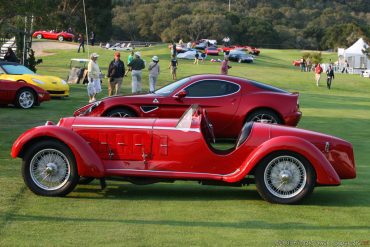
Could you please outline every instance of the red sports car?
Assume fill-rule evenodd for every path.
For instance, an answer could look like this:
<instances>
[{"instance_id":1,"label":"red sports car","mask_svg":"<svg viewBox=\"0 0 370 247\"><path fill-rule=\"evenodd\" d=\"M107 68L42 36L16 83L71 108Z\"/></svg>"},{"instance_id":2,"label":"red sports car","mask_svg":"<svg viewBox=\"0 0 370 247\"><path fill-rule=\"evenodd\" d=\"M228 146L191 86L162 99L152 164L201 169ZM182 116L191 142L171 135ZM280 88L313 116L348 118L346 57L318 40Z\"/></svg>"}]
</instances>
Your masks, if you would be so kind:
<instances>
[{"instance_id":1,"label":"red sports car","mask_svg":"<svg viewBox=\"0 0 370 247\"><path fill-rule=\"evenodd\" d=\"M301 117L298 100L299 93L291 93L275 87L254 81L241 78L221 75L195 75L180 80L170 84L158 90L153 94L122 96L109 97L97 102L89 104L75 111L74 116L100 116L123 117L148 117L171 118L179 118L188 107L193 104L198 104L202 107L207 109L211 120L214 125L215 133L217 137L236 137L246 121L252 121L281 124L293 126L297 125Z\"/></svg>"},{"instance_id":2,"label":"red sports car","mask_svg":"<svg viewBox=\"0 0 370 247\"><path fill-rule=\"evenodd\" d=\"M27 109L39 104L44 101L49 101L50 97L49 93L41 88L27 83L14 81L0 80L0 104L8 105L9 104L13 104L21 108Z\"/></svg>"},{"instance_id":3,"label":"red sports car","mask_svg":"<svg viewBox=\"0 0 370 247\"><path fill-rule=\"evenodd\" d=\"M332 136L285 126L247 122L242 129L233 147L228 150L216 150L211 144L214 140L213 129L205 110L201 111L197 106L191 106L180 119L128 118L102 118L80 117L63 118L57 125L51 123L28 130L14 142L11 154L13 158L19 157L23 159L22 174L26 184L33 193L45 196L63 196L71 192L79 181L80 176L100 179L102 187L105 188L105 178L113 177L141 185L159 182L173 182L177 180L193 180L205 185L241 186L255 181L260 196L269 202L287 204L296 203L310 194L316 186L331 186L340 185L342 179L351 179L356 177L354 156L352 144Z\"/></svg>"},{"instance_id":4,"label":"red sports car","mask_svg":"<svg viewBox=\"0 0 370 247\"><path fill-rule=\"evenodd\" d=\"M205 49L205 53L208 55L213 55L217 56L219 55L219 51L221 51L216 47L208 47Z\"/></svg>"},{"instance_id":5,"label":"red sports car","mask_svg":"<svg viewBox=\"0 0 370 247\"><path fill-rule=\"evenodd\" d=\"M63 32L45 31L35 31L32 36L38 39L43 39L41 38L48 39L63 41L65 40L72 41L73 41L74 37L74 35L70 33L62 31Z\"/></svg>"}]
</instances>

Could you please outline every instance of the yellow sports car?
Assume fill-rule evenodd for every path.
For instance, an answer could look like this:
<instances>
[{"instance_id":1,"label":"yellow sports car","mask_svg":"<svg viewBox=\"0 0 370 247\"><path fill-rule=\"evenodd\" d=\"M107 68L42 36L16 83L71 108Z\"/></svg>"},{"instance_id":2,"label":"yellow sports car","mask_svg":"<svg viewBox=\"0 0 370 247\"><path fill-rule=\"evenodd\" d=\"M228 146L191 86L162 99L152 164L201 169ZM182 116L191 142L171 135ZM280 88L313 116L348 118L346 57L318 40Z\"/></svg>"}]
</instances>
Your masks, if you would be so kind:
<instances>
[{"instance_id":1,"label":"yellow sports car","mask_svg":"<svg viewBox=\"0 0 370 247\"><path fill-rule=\"evenodd\" d=\"M17 63L9 62L0 62L0 79L15 81L23 81L37 86L45 90L50 93L50 96L58 97L69 96L69 85L62 79L57 77L51 76L44 76L36 74L32 71L26 67Z\"/></svg>"}]
</instances>

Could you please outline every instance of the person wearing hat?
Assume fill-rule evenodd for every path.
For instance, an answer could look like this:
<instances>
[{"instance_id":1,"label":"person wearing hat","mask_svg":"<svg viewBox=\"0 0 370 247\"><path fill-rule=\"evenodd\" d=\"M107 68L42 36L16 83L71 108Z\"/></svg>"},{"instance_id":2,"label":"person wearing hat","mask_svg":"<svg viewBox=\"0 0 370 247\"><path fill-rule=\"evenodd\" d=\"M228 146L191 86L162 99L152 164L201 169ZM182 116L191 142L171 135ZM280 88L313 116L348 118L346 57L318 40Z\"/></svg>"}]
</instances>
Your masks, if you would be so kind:
<instances>
[{"instance_id":1,"label":"person wearing hat","mask_svg":"<svg viewBox=\"0 0 370 247\"><path fill-rule=\"evenodd\" d=\"M141 85L142 75L142 71L145 67L145 63L144 62L141 58L141 56L140 52L135 52L135 57L128 65L128 66L131 71L132 79L132 93L140 93L141 91L142 86Z\"/></svg>"},{"instance_id":2,"label":"person wearing hat","mask_svg":"<svg viewBox=\"0 0 370 247\"><path fill-rule=\"evenodd\" d=\"M90 60L88 66L88 80L89 82L87 86L87 89L89 97L89 103L96 101L96 94L101 92L101 84L100 80L101 72L99 67L97 63L97 60L99 56L97 53L92 53L90 57Z\"/></svg>"},{"instance_id":3,"label":"person wearing hat","mask_svg":"<svg viewBox=\"0 0 370 247\"><path fill-rule=\"evenodd\" d=\"M125 73L125 68L124 64L122 60L120 60L120 54L117 50L114 54L114 60L110 63L107 76L108 78L108 95L110 96L115 95L119 95L121 91L122 81L123 83L123 77Z\"/></svg>"},{"instance_id":4,"label":"person wearing hat","mask_svg":"<svg viewBox=\"0 0 370 247\"><path fill-rule=\"evenodd\" d=\"M159 60L158 56L153 56L152 58L152 62L150 63L148 67L149 73L149 83L150 93L154 93L157 80L158 77L160 72Z\"/></svg>"}]
</instances>

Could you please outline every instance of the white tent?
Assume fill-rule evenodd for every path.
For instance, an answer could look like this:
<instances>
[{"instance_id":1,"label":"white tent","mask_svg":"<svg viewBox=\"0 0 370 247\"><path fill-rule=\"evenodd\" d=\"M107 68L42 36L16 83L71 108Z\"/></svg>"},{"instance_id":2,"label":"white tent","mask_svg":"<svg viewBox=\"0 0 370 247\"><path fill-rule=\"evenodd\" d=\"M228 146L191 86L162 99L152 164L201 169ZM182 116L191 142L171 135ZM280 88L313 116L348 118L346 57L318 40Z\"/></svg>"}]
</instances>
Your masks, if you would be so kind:
<instances>
[{"instance_id":1,"label":"white tent","mask_svg":"<svg viewBox=\"0 0 370 247\"><path fill-rule=\"evenodd\" d=\"M362 50L368 47L368 45L361 37L359 40L355 42L352 46L347 49L344 50L344 59L347 61L352 72L356 74L361 73L361 71L370 67L370 61L367 57L363 52ZM339 48L338 50L338 56L340 57L341 54L339 54Z\"/></svg>"}]
</instances>

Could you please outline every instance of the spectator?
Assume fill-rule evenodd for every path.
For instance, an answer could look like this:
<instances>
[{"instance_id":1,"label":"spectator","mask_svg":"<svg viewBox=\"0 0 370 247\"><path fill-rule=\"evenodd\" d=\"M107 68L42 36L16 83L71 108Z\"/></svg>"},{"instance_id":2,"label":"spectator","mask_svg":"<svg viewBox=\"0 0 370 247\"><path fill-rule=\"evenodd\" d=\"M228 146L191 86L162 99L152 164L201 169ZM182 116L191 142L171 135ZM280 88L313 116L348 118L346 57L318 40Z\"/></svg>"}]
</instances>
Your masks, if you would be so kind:
<instances>
[{"instance_id":1,"label":"spectator","mask_svg":"<svg viewBox=\"0 0 370 247\"><path fill-rule=\"evenodd\" d=\"M331 64L330 66L329 64L329 68L326 70L327 78L327 87L330 91L331 87L332 81L334 78L334 71Z\"/></svg>"},{"instance_id":2,"label":"spectator","mask_svg":"<svg viewBox=\"0 0 370 247\"><path fill-rule=\"evenodd\" d=\"M94 46L95 42L95 33L92 31L90 35L90 40L91 46Z\"/></svg>"},{"instance_id":3,"label":"spectator","mask_svg":"<svg viewBox=\"0 0 370 247\"><path fill-rule=\"evenodd\" d=\"M110 64L108 70L108 96L117 95L121 94L121 88L123 81L123 77L125 73L125 68L124 64L122 60L120 60L120 53L115 51L114 55L114 59Z\"/></svg>"},{"instance_id":4,"label":"spectator","mask_svg":"<svg viewBox=\"0 0 370 247\"><path fill-rule=\"evenodd\" d=\"M132 50L130 55L128 57L128 65L134 58L134 51Z\"/></svg>"},{"instance_id":5,"label":"spectator","mask_svg":"<svg viewBox=\"0 0 370 247\"><path fill-rule=\"evenodd\" d=\"M99 55L95 53L91 53L90 60L88 66L88 80L89 82L87 86L88 96L89 94L89 103L96 101L96 95L101 92L101 84L100 80L101 74L100 69L97 63L97 58L98 60Z\"/></svg>"},{"instance_id":6,"label":"spectator","mask_svg":"<svg viewBox=\"0 0 370 247\"><path fill-rule=\"evenodd\" d=\"M224 75L228 75L228 71L231 67L232 69L232 67L228 65L229 57L227 56L225 56L224 59L221 64L221 74Z\"/></svg>"},{"instance_id":7,"label":"spectator","mask_svg":"<svg viewBox=\"0 0 370 247\"><path fill-rule=\"evenodd\" d=\"M158 77L160 72L159 60L158 56L153 56L152 58L152 62L150 63L148 67L149 73L149 83L150 93L154 93L157 80Z\"/></svg>"},{"instance_id":8,"label":"spectator","mask_svg":"<svg viewBox=\"0 0 370 247\"><path fill-rule=\"evenodd\" d=\"M321 74L323 70L319 63L315 66L315 78L317 87L319 86L320 78L321 78Z\"/></svg>"},{"instance_id":9,"label":"spectator","mask_svg":"<svg viewBox=\"0 0 370 247\"><path fill-rule=\"evenodd\" d=\"M10 62L17 62L19 61L11 47L8 47L6 54L4 56L4 60Z\"/></svg>"},{"instance_id":10,"label":"spectator","mask_svg":"<svg viewBox=\"0 0 370 247\"><path fill-rule=\"evenodd\" d=\"M303 56L300 60L300 64L301 72L304 72L306 67L306 62Z\"/></svg>"},{"instance_id":11,"label":"spectator","mask_svg":"<svg viewBox=\"0 0 370 247\"><path fill-rule=\"evenodd\" d=\"M80 32L78 39L79 45L78 50L78 54L80 51L81 46L83 50L83 52L85 52L84 45L85 41L84 43L84 37Z\"/></svg>"},{"instance_id":12,"label":"spectator","mask_svg":"<svg viewBox=\"0 0 370 247\"><path fill-rule=\"evenodd\" d=\"M306 61L306 72L310 72L311 70L312 65L311 62L310 58L308 57Z\"/></svg>"},{"instance_id":13,"label":"spectator","mask_svg":"<svg viewBox=\"0 0 370 247\"><path fill-rule=\"evenodd\" d=\"M134 53L135 57L128 65L129 69L130 67L132 78L132 93L140 93L142 88L142 82L141 84L142 78L142 71L145 67L145 63L144 62L141 58L141 56L140 52L136 52Z\"/></svg>"},{"instance_id":14,"label":"spectator","mask_svg":"<svg viewBox=\"0 0 370 247\"><path fill-rule=\"evenodd\" d=\"M206 54L205 53L201 53L201 57L202 63L204 63L206 58Z\"/></svg>"},{"instance_id":15,"label":"spectator","mask_svg":"<svg viewBox=\"0 0 370 247\"><path fill-rule=\"evenodd\" d=\"M342 73L346 72L347 73L348 73L349 65L348 61L346 59L345 62L344 66L342 70Z\"/></svg>"},{"instance_id":16,"label":"spectator","mask_svg":"<svg viewBox=\"0 0 370 247\"><path fill-rule=\"evenodd\" d=\"M177 43L173 42L171 51L172 55L176 56L177 52L176 48L176 44Z\"/></svg>"},{"instance_id":17,"label":"spectator","mask_svg":"<svg viewBox=\"0 0 370 247\"><path fill-rule=\"evenodd\" d=\"M178 62L175 55L173 55L169 66L169 69L171 69L171 72L173 80L177 80L176 71L177 73Z\"/></svg>"},{"instance_id":18,"label":"spectator","mask_svg":"<svg viewBox=\"0 0 370 247\"><path fill-rule=\"evenodd\" d=\"M199 54L197 50L195 56L194 60L194 64L199 64Z\"/></svg>"}]
</instances>

